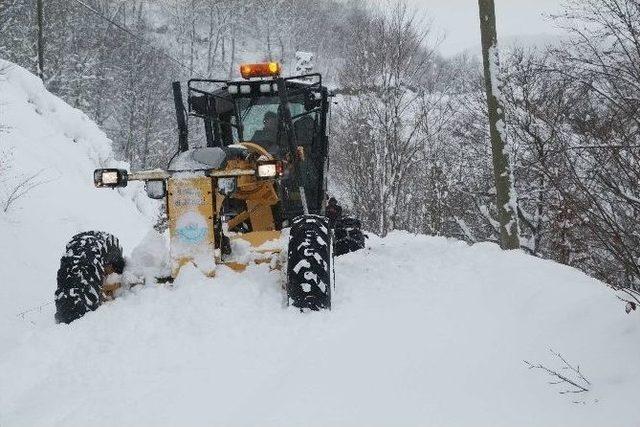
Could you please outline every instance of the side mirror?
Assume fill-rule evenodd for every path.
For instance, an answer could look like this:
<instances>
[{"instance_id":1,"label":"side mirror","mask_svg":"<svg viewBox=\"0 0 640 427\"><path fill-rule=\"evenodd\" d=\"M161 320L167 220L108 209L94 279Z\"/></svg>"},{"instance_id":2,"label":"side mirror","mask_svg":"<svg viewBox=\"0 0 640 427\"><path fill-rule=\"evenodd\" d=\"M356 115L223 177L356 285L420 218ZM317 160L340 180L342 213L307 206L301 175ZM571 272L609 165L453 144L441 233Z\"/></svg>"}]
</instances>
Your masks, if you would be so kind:
<instances>
[{"instance_id":1,"label":"side mirror","mask_svg":"<svg viewBox=\"0 0 640 427\"><path fill-rule=\"evenodd\" d=\"M145 182L145 189L147 196L151 198L156 200L163 199L166 195L166 186L164 180L151 180Z\"/></svg>"},{"instance_id":2,"label":"side mirror","mask_svg":"<svg viewBox=\"0 0 640 427\"><path fill-rule=\"evenodd\" d=\"M94 172L94 183L96 187L100 188L105 187L109 188L126 187L128 182L128 174L126 170L122 169L96 169Z\"/></svg>"}]
</instances>

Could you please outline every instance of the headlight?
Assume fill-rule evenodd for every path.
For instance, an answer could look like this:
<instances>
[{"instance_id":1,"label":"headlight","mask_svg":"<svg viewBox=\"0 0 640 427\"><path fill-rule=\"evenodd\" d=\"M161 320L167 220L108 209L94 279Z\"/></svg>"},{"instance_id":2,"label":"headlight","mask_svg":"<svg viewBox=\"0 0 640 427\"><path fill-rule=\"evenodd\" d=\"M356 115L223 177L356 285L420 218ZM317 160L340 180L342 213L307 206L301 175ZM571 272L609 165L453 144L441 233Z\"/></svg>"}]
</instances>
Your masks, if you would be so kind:
<instances>
[{"instance_id":1,"label":"headlight","mask_svg":"<svg viewBox=\"0 0 640 427\"><path fill-rule=\"evenodd\" d=\"M275 178L278 174L278 168L276 162L266 163L258 164L257 173L258 178Z\"/></svg>"},{"instance_id":2,"label":"headlight","mask_svg":"<svg viewBox=\"0 0 640 427\"><path fill-rule=\"evenodd\" d=\"M107 172L103 172L102 175L102 184L105 185L116 185L118 182L118 173L115 171L109 171Z\"/></svg>"},{"instance_id":3,"label":"headlight","mask_svg":"<svg viewBox=\"0 0 640 427\"><path fill-rule=\"evenodd\" d=\"M260 84L259 89L261 93L267 93L271 92L271 84L267 83L263 83L265 84Z\"/></svg>"}]
</instances>

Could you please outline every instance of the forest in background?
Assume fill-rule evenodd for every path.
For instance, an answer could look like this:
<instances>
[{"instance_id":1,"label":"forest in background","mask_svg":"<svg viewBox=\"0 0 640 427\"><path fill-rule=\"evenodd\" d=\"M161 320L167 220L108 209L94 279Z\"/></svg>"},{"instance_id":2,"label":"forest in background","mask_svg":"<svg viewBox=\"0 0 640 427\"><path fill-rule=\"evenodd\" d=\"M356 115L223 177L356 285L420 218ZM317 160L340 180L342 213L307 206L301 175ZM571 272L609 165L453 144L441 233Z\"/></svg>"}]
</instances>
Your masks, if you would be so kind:
<instances>
[{"instance_id":1,"label":"forest in background","mask_svg":"<svg viewBox=\"0 0 640 427\"><path fill-rule=\"evenodd\" d=\"M313 0L158 0L45 0L43 79L47 89L88 114L112 139L115 151L135 168L163 166L176 150L177 132L169 82L194 77L236 77L237 64L246 60L279 59L291 73L296 51L314 52L316 71L322 72L336 94L332 113L331 188L354 215L363 219L366 228L383 236L393 229L463 239L469 242L499 241L486 105L480 62L471 56L444 58L437 52L438 35L430 31L429 20L401 3L389 2L377 9L361 1ZM506 111L506 131L515 184L522 250L578 268L616 287L640 291L640 111L640 4L634 0L568 0L563 15L554 18L570 35L561 45L544 50L515 49L501 54L500 80ZM3 0L0 4L0 56L37 73L35 0Z\"/></svg>"}]
</instances>

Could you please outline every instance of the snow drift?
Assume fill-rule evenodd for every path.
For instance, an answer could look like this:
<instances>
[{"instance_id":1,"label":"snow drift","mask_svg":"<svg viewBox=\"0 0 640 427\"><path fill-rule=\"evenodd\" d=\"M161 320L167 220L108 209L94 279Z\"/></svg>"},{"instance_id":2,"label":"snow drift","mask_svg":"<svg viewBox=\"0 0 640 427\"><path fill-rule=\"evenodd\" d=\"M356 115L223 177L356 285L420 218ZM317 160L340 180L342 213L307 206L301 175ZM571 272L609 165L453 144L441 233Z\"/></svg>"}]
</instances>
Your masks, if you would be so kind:
<instances>
[{"instance_id":1,"label":"snow drift","mask_svg":"<svg viewBox=\"0 0 640 427\"><path fill-rule=\"evenodd\" d=\"M130 248L141 240L157 214L157 205L147 198L138 183L120 191L96 191L91 178L96 167L128 167L124 163L115 161L110 142L102 131L84 114L46 91L38 78L17 65L0 60L0 155L6 165L0 172L0 320L0 342L7 336L7 323L13 323L17 313L36 308L43 304L52 304L56 273L66 242L76 233L92 229L110 231L120 237L121 243ZM7 206L7 202L13 191L27 180L26 187L33 188ZM0 354L5 350L6 346L0 346Z\"/></svg>"},{"instance_id":2,"label":"snow drift","mask_svg":"<svg viewBox=\"0 0 640 427\"><path fill-rule=\"evenodd\" d=\"M47 181L26 195L12 211L0 217L1 236L0 285L0 426L259 426L553 426L638 426L640 417L636 394L640 387L640 326L637 315L627 315L613 293L602 284L573 269L516 252L503 252L490 243L470 246L458 241L396 232L384 239L371 237L366 250L340 257L336 263L336 289L332 312L302 313L281 307L280 274L263 265L250 266L242 275L220 266L215 279L204 278L195 268L184 268L174 284L140 286L69 325L54 325L52 304L17 316L26 307L52 299L59 254L71 233L94 227L115 233L129 250L143 237L151 222L139 212L139 188L124 194L92 189L90 170L97 165L112 161L107 139L85 116L43 91L36 79L16 67L0 83L4 124L11 128L1 142L14 148L17 172L46 171ZM568 374L550 348L560 354L589 380L589 392L561 395L567 384L552 385L543 370L526 368L525 360ZM149 237L148 245L159 245Z\"/></svg>"}]
</instances>

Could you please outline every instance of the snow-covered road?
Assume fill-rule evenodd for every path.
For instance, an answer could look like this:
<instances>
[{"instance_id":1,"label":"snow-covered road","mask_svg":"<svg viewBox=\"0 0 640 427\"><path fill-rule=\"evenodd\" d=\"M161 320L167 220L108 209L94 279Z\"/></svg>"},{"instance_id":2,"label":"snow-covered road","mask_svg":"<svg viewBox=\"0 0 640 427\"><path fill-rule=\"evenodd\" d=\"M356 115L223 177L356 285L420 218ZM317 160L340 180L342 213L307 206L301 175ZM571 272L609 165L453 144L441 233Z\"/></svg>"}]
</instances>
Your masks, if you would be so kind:
<instances>
[{"instance_id":1,"label":"snow-covered road","mask_svg":"<svg viewBox=\"0 0 640 427\"><path fill-rule=\"evenodd\" d=\"M19 328L23 335L13 349L0 353L0 425L7 426L269 425L416 426L433 425L456 426L570 425L591 426L635 425L640 415L632 393L640 385L637 359L640 349L640 328L605 287L574 270L518 253L503 253L491 245L469 246L455 241L396 233L385 239L372 238L369 250L339 258L336 268L337 289L333 312L302 313L282 308L278 273L255 265L242 275L221 267L216 279L208 279L194 269L185 270L173 286L142 287L70 325L52 325L52 309L27 315ZM548 349L552 348L579 365L594 387L586 394L560 396L561 386L551 386L542 372L527 370L523 359L560 368Z\"/></svg>"}]
</instances>

